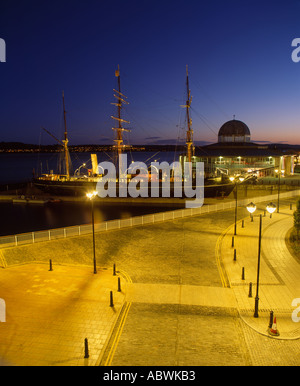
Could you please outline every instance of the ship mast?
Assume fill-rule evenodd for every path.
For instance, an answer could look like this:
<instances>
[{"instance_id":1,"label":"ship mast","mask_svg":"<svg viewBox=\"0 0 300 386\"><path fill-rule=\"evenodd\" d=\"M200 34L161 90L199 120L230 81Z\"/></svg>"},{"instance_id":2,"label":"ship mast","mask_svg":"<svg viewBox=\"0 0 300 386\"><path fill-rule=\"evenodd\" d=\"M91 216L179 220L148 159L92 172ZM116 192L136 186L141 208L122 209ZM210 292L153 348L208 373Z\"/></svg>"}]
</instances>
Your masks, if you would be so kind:
<instances>
[{"instance_id":1,"label":"ship mast","mask_svg":"<svg viewBox=\"0 0 300 386\"><path fill-rule=\"evenodd\" d=\"M192 120L190 116L190 110L192 98L191 97L191 93L189 87L189 79L188 66L186 66L186 78L187 94L187 98L186 105L182 107L186 107L187 129L186 143L187 147L187 156L188 162L192 162L192 156L194 151L193 144L193 137Z\"/></svg>"},{"instance_id":2,"label":"ship mast","mask_svg":"<svg viewBox=\"0 0 300 386\"><path fill-rule=\"evenodd\" d=\"M111 129L116 131L116 139L113 141L117 144L115 145L116 151L116 160L115 164L117 164L118 160L120 159L119 157L122 153L124 145L123 144L123 131L130 132L130 130L123 128L122 124L125 123L129 124L130 122L127 121L121 118L121 112L123 105L128 105L127 97L123 94L121 92L120 75L120 71L119 66L118 64L118 68L115 72L115 76L117 77L118 81L118 90L112 90L115 92L114 96L116 99L116 103L111 104L117 106L118 110L117 109L118 116L116 117L112 116L110 117L118 122L117 128L116 126Z\"/></svg>"},{"instance_id":3,"label":"ship mast","mask_svg":"<svg viewBox=\"0 0 300 386\"><path fill-rule=\"evenodd\" d=\"M65 127L64 136L64 140L62 141L63 143L64 149L65 163L67 179L71 178L70 177L70 170L69 161L68 142L67 134L66 115L65 107L64 94L64 90L62 93L63 102L64 118L64 129Z\"/></svg>"}]
</instances>

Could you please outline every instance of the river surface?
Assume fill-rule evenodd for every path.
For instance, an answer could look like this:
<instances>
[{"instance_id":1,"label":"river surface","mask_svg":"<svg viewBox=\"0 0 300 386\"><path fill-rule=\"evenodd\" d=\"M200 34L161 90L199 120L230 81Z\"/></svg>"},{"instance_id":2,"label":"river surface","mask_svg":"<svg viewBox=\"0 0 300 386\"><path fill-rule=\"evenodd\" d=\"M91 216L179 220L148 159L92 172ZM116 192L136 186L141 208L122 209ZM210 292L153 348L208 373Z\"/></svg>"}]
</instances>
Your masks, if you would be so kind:
<instances>
[{"instance_id":1,"label":"river surface","mask_svg":"<svg viewBox=\"0 0 300 386\"><path fill-rule=\"evenodd\" d=\"M54 173L58 172L61 164L60 159L60 153L0 153L0 184L7 184L30 180L33 176L33 171L36 174L50 173L52 170ZM179 158L179 154L174 154L174 152L146 152L138 151L138 152L127 153L128 166L132 161L144 162L148 167L155 160L159 162L166 161L170 163ZM91 160L90 153L70 153L73 172L74 172L80 168L81 175L87 173L87 168L91 169ZM103 152L97 154L98 162L111 161L112 154ZM86 164L86 167L81 165Z\"/></svg>"},{"instance_id":2,"label":"river surface","mask_svg":"<svg viewBox=\"0 0 300 386\"><path fill-rule=\"evenodd\" d=\"M8 202L0 202L0 236L71 226L91 223L91 204L87 201L80 202L64 202L41 205L35 204L19 204ZM17 183L23 181L29 181L33 175L33 170L46 173L52 170L57 171L59 157L57 153L44 153L40 154L22 153L2 153L0 156L0 185ZM94 207L95 223L110 220L127 218L142 215L183 208L184 204L171 206L142 204L136 205L132 204L108 203L95 203ZM174 162L174 152L168 152L153 153L145 152L134 152L128 156L129 163L132 160L144 162L148 165L155 160L160 162L165 161ZM91 168L90 153L71 153L73 167L74 171L86 162L87 168ZM109 158L109 154L98 153L98 162L107 161ZM84 167L82 167L81 172L85 172Z\"/></svg>"},{"instance_id":3,"label":"river surface","mask_svg":"<svg viewBox=\"0 0 300 386\"><path fill-rule=\"evenodd\" d=\"M0 236L24 233L41 230L60 228L64 227L91 223L91 207L90 202L68 202L54 203L42 205L18 204L0 202L0 213L1 217L0 228ZM94 213L95 223L116 219L123 219L142 215L183 208L184 205L169 206L155 205L121 205L120 203L112 204L95 203L94 208Z\"/></svg>"}]
</instances>

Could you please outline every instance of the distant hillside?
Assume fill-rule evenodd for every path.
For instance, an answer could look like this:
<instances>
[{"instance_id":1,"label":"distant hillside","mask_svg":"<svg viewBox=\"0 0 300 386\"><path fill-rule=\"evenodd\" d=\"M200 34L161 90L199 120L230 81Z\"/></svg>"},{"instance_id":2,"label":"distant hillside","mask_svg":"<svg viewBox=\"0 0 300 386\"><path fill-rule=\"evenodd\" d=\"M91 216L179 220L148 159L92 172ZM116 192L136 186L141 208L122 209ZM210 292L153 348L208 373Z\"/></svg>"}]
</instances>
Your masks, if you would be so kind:
<instances>
[{"instance_id":1,"label":"distant hillside","mask_svg":"<svg viewBox=\"0 0 300 386\"><path fill-rule=\"evenodd\" d=\"M58 145L59 144L48 145L25 144L21 142L0 142L0 152L22 152L26 153L31 152L35 153L38 152L58 152L62 150L62 146ZM167 145L136 145L128 147L132 151L150 151L148 152L157 151L183 151L184 146ZM113 145L93 145L87 144L85 145L69 145L68 147L70 152L90 152L113 151Z\"/></svg>"},{"instance_id":2,"label":"distant hillside","mask_svg":"<svg viewBox=\"0 0 300 386\"><path fill-rule=\"evenodd\" d=\"M58 152L62 150L62 146L57 144L47 145L25 144L21 142L0 142L0 152L22 152L26 153L30 152L34 153L39 152ZM186 148L184 144L176 145L171 145L165 144L163 145L139 145L129 146L127 149L134 151L163 152L163 151L172 152L183 152ZM86 145L69 145L68 147L70 152L90 152L113 151L113 145L110 144L104 145L84 144ZM300 152L300 145L294 145L278 143L279 144L265 143L261 146L266 146L270 149L278 149L282 150ZM205 148L205 145L199 146L196 145L196 148L199 147Z\"/></svg>"}]
</instances>

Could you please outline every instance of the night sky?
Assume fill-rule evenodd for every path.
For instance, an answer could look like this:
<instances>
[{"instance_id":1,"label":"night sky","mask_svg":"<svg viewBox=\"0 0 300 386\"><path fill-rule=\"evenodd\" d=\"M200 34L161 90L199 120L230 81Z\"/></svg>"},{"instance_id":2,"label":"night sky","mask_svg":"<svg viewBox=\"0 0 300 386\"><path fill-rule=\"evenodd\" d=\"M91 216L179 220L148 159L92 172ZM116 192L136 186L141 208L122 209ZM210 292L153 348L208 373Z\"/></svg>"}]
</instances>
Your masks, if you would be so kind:
<instances>
[{"instance_id":1,"label":"night sky","mask_svg":"<svg viewBox=\"0 0 300 386\"><path fill-rule=\"evenodd\" d=\"M57 137L62 138L63 126L62 90L64 90L70 144L113 144L113 120L109 117L115 112L113 90L117 86L115 72L119 63L121 76L121 91L127 96L130 103L124 111L124 119L130 120L131 133L124 137L129 144L172 144L185 139L185 111L180 106L185 102L185 71L188 64L190 75L190 87L193 98L191 111L195 142L217 142L218 131L223 123L235 117L249 125L253 141L279 142L300 144L300 64L292 61L292 39L300 37L300 1L274 1L130 0L99 1L92 0L28 1L0 0L0 37L6 41L6 63L0 63L1 96L0 113L1 141L14 141L39 144L51 144L55 141L40 129L44 127Z\"/></svg>"}]
</instances>

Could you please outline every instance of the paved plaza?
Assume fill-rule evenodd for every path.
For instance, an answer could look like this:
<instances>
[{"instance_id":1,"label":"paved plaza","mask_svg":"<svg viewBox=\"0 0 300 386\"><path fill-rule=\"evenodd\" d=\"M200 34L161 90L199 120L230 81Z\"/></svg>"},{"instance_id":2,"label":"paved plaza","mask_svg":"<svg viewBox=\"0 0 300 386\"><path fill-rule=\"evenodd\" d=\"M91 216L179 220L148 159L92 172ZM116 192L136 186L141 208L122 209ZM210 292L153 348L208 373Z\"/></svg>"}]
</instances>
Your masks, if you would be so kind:
<instances>
[{"instance_id":1,"label":"paved plaza","mask_svg":"<svg viewBox=\"0 0 300 386\"><path fill-rule=\"evenodd\" d=\"M0 296L6 303L6 323L0 323L0 356L2 365L91 366L154 366L277 365L300 365L300 324L292 320L292 300L300 297L299 279L300 275L299 263L286 247L285 236L294 224L289 202L282 203L280 212L263 217L259 296L259 318L254 318L258 253L259 214L263 213L264 203L260 204L252 222L244 208L239 208L237 230L233 246L232 241L234 229L234 209L130 229L97 234L98 272L94 275L91 260L91 235L4 249L0 250L1 277ZM269 319L271 310L276 318L279 336L270 336L268 332ZM88 359L86 355L85 337L88 341ZM249 284L252 283L252 296L249 297ZM49 266L50 257L53 262L53 271ZM115 262L116 266L115 276L113 266ZM121 289L117 287L120 278Z\"/></svg>"}]
</instances>

